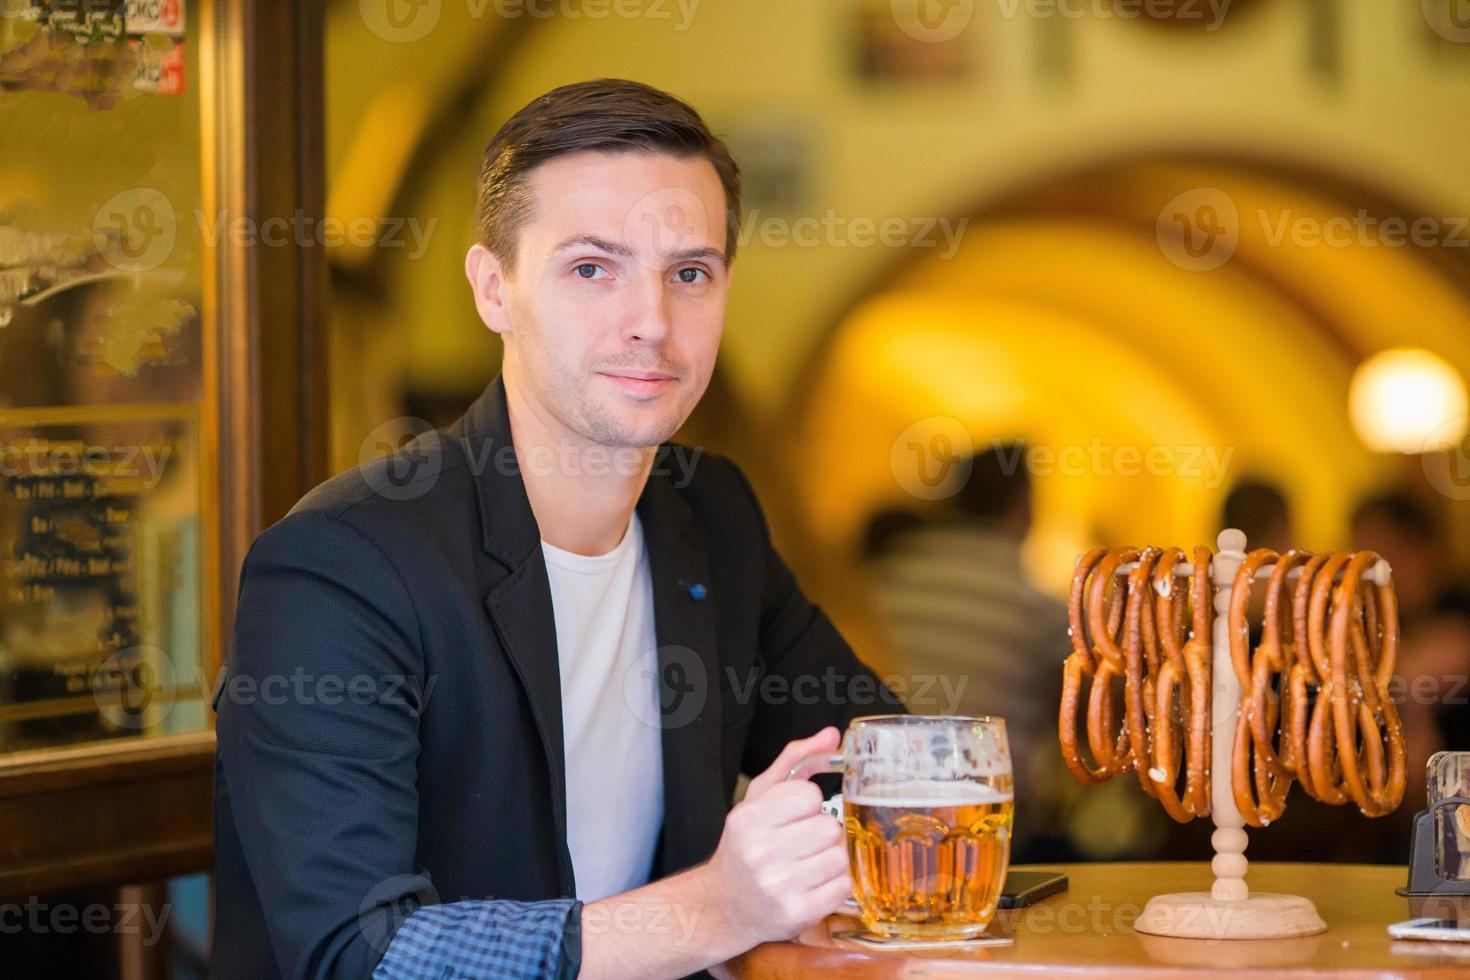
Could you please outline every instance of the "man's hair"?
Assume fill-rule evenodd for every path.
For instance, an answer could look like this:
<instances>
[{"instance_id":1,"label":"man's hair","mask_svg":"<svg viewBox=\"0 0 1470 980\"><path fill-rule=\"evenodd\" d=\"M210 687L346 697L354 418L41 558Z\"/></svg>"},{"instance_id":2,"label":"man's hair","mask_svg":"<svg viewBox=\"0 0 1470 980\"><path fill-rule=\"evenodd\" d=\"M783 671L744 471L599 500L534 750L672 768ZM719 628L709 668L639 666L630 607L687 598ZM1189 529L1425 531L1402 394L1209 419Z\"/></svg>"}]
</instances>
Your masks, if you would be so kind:
<instances>
[{"instance_id":1,"label":"man's hair","mask_svg":"<svg viewBox=\"0 0 1470 980\"><path fill-rule=\"evenodd\" d=\"M1274 531L1284 531L1290 527L1290 506L1285 494L1277 484L1266 479L1250 477L1239 480L1229 492L1222 506L1222 518L1225 527L1239 529L1245 532L1248 540L1269 535Z\"/></svg>"},{"instance_id":2,"label":"man's hair","mask_svg":"<svg viewBox=\"0 0 1470 980\"><path fill-rule=\"evenodd\" d=\"M1031 506L1031 484L1028 466L1029 448L1023 440L997 442L989 448L971 457L968 479L955 496L955 504L968 515L986 521L998 521L1019 513L1029 514Z\"/></svg>"},{"instance_id":3,"label":"man's hair","mask_svg":"<svg viewBox=\"0 0 1470 980\"><path fill-rule=\"evenodd\" d=\"M698 112L685 102L665 92L634 81L605 78L566 85L543 94L515 113L494 136L484 152L478 178L477 231L479 242L495 254L508 269L514 268L518 229L530 218L534 202L529 188L529 173L537 166L558 156L582 151L664 153L680 158L705 157L713 166L724 189L726 209L726 261L733 261L740 222L740 171L724 142L712 134Z\"/></svg>"}]
</instances>

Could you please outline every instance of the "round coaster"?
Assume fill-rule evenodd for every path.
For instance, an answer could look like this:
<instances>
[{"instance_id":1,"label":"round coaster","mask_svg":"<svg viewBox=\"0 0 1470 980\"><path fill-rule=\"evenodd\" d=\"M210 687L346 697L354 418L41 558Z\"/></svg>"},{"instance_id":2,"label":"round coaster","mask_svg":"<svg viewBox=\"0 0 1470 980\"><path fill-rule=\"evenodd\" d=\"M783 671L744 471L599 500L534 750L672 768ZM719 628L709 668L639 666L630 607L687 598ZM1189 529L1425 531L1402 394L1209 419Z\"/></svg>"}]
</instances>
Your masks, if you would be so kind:
<instances>
[{"instance_id":1,"label":"round coaster","mask_svg":"<svg viewBox=\"0 0 1470 980\"><path fill-rule=\"evenodd\" d=\"M896 951L910 950L965 949L1014 945L1013 937L984 935L963 939L911 939L870 934L862 930L836 930L830 933L832 939L854 943L868 949L878 949Z\"/></svg>"}]
</instances>

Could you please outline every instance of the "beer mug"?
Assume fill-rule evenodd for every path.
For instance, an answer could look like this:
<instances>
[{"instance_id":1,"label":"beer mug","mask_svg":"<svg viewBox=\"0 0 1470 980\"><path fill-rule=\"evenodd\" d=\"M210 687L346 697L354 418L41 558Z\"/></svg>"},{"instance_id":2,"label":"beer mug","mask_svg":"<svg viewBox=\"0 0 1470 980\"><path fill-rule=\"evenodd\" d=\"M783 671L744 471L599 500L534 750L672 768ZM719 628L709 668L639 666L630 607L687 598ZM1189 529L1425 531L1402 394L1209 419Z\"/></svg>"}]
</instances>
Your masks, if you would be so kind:
<instances>
[{"instance_id":1,"label":"beer mug","mask_svg":"<svg viewBox=\"0 0 1470 980\"><path fill-rule=\"evenodd\" d=\"M969 939L983 933L995 913L1008 866L1013 819L1012 768L1003 719L988 717L891 715L853 719L838 754L811 756L794 766L787 778L806 778L823 772L843 772L843 811L854 897L866 928L875 935L912 939Z\"/></svg>"}]
</instances>

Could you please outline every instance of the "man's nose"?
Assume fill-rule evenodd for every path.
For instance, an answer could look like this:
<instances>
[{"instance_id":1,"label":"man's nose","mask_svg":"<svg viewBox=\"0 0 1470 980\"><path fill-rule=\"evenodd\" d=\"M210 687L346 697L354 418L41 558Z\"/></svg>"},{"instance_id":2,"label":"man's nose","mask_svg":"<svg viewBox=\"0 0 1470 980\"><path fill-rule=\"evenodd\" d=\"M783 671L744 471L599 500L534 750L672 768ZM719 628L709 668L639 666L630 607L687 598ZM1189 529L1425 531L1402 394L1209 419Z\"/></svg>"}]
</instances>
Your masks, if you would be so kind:
<instances>
[{"instance_id":1,"label":"man's nose","mask_svg":"<svg viewBox=\"0 0 1470 980\"><path fill-rule=\"evenodd\" d=\"M661 343L667 339L671 330L668 291L665 287L662 273L656 270L647 270L639 277L632 308L629 312L624 330L624 339L632 342Z\"/></svg>"}]
</instances>

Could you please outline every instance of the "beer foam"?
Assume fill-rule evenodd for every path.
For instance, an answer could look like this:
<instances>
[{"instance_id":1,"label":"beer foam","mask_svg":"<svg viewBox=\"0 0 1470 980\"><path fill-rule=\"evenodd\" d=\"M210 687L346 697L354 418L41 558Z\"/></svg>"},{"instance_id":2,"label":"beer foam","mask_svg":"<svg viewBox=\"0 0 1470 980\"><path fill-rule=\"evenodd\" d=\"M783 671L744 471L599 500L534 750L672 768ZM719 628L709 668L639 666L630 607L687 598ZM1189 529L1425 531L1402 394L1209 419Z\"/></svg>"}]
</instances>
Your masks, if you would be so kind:
<instances>
[{"instance_id":1,"label":"beer foam","mask_svg":"<svg viewBox=\"0 0 1470 980\"><path fill-rule=\"evenodd\" d=\"M994 804L1013 801L1013 793L987 785L968 782L914 780L904 782L871 786L859 794L843 794L844 801L856 805L873 806L926 808Z\"/></svg>"}]
</instances>

